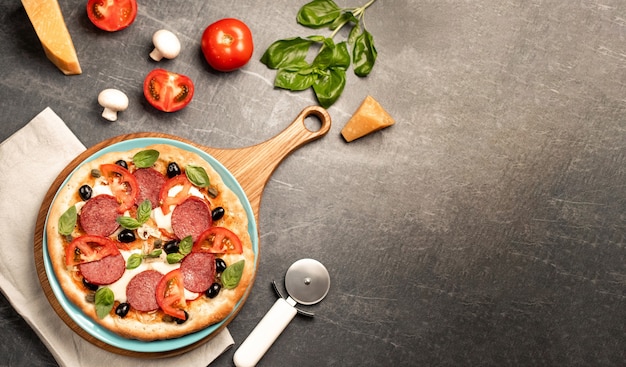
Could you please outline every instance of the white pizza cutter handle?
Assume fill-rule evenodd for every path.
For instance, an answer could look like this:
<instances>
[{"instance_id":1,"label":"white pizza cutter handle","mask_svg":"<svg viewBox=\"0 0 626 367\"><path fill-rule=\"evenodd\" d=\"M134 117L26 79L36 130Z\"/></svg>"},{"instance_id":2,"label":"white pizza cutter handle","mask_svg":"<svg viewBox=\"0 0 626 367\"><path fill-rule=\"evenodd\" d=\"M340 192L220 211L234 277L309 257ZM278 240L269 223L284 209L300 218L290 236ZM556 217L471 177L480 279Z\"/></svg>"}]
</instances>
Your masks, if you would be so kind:
<instances>
[{"instance_id":1,"label":"white pizza cutter handle","mask_svg":"<svg viewBox=\"0 0 626 367\"><path fill-rule=\"evenodd\" d=\"M296 302L290 298L284 299L279 297L272 307L257 325L235 353L233 358L234 364L238 367L250 367L255 366L282 332L296 315L297 311L295 307Z\"/></svg>"}]
</instances>

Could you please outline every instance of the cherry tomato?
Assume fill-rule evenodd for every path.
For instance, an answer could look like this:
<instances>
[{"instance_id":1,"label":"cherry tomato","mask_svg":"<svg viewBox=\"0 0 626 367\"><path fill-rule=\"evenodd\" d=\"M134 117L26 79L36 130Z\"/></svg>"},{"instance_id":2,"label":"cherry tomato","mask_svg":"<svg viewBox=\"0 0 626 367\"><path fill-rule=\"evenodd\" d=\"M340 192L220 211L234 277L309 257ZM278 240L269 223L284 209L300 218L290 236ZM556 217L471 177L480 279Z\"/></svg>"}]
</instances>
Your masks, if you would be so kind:
<instances>
[{"instance_id":1,"label":"cherry tomato","mask_svg":"<svg viewBox=\"0 0 626 367\"><path fill-rule=\"evenodd\" d=\"M160 308L167 314L184 321L186 317L184 310L186 306L186 302L184 294L183 278L180 269L175 269L166 274L160 281L157 286L156 293L157 302Z\"/></svg>"},{"instance_id":2,"label":"cherry tomato","mask_svg":"<svg viewBox=\"0 0 626 367\"><path fill-rule=\"evenodd\" d=\"M192 99L194 92L194 85L189 77L162 69L154 69L145 78L143 87L144 95L148 102L154 107L165 112L174 112L183 108L189 104Z\"/></svg>"},{"instance_id":3,"label":"cherry tomato","mask_svg":"<svg viewBox=\"0 0 626 367\"><path fill-rule=\"evenodd\" d=\"M185 174L182 174L167 180L165 184L162 187L159 196L159 200L161 204L161 209L164 215L167 215L170 211L170 205L177 205L185 201L189 195L189 191L193 185L187 178ZM169 196L169 191L173 188L180 185L182 186L181 190L174 196Z\"/></svg>"},{"instance_id":4,"label":"cherry tomato","mask_svg":"<svg viewBox=\"0 0 626 367\"><path fill-rule=\"evenodd\" d=\"M87 14L92 23L97 27L103 30L111 32L121 30L127 27L134 22L137 14L137 5L136 0L89 0L87 4Z\"/></svg>"},{"instance_id":5,"label":"cherry tomato","mask_svg":"<svg viewBox=\"0 0 626 367\"><path fill-rule=\"evenodd\" d=\"M241 242L238 236L228 229L221 227L211 227L206 230L199 236L192 249L192 251L199 252L206 252L220 254L241 254L243 250Z\"/></svg>"},{"instance_id":6,"label":"cherry tomato","mask_svg":"<svg viewBox=\"0 0 626 367\"><path fill-rule=\"evenodd\" d=\"M131 174L127 169L116 164L104 164L99 167L102 174L107 180L110 188L113 194L117 199L120 205L118 209L118 213L123 213L131 208L135 205L137 196L139 191L139 187L134 175Z\"/></svg>"},{"instance_id":7,"label":"cherry tomato","mask_svg":"<svg viewBox=\"0 0 626 367\"><path fill-rule=\"evenodd\" d=\"M66 265L71 266L99 260L107 256L116 255L120 253L115 241L105 237L93 235L84 235L74 239L66 248Z\"/></svg>"},{"instance_id":8,"label":"cherry tomato","mask_svg":"<svg viewBox=\"0 0 626 367\"><path fill-rule=\"evenodd\" d=\"M247 25L238 19L226 18L218 21L208 26L203 33L201 43L201 48L205 58L211 67L216 70L224 72L232 71L243 67L250 59L253 53L253 40L251 32Z\"/></svg>"}]
</instances>

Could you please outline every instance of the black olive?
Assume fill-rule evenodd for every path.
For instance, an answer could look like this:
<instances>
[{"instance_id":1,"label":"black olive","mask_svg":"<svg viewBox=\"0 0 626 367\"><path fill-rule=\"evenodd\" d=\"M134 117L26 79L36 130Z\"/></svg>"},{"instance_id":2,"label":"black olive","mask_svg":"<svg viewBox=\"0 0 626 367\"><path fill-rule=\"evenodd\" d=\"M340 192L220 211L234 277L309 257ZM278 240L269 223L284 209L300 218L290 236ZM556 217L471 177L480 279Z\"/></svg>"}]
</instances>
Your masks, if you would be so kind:
<instances>
[{"instance_id":1,"label":"black olive","mask_svg":"<svg viewBox=\"0 0 626 367\"><path fill-rule=\"evenodd\" d=\"M222 207L216 207L216 208L212 210L212 220L215 221L219 220L220 219L224 216L225 212L224 208Z\"/></svg>"},{"instance_id":2,"label":"black olive","mask_svg":"<svg viewBox=\"0 0 626 367\"><path fill-rule=\"evenodd\" d=\"M126 169L128 169L128 163L127 165L126 161L122 160L119 160L115 162L115 164L120 166Z\"/></svg>"},{"instance_id":3,"label":"black olive","mask_svg":"<svg viewBox=\"0 0 626 367\"><path fill-rule=\"evenodd\" d=\"M92 195L92 189L89 185L85 184L80 187L78 191L80 196L83 201L86 201L90 199Z\"/></svg>"},{"instance_id":4,"label":"black olive","mask_svg":"<svg viewBox=\"0 0 626 367\"><path fill-rule=\"evenodd\" d=\"M84 278L82 280L83 285L88 289L94 291L95 291L98 289L98 285L91 283Z\"/></svg>"},{"instance_id":5,"label":"black olive","mask_svg":"<svg viewBox=\"0 0 626 367\"><path fill-rule=\"evenodd\" d=\"M185 319L176 318L176 316L174 319L177 324L181 324L187 321L189 317L189 313L188 315L187 311L184 311Z\"/></svg>"},{"instance_id":6,"label":"black olive","mask_svg":"<svg viewBox=\"0 0 626 367\"><path fill-rule=\"evenodd\" d=\"M166 254L175 253L179 252L179 241L175 240L171 240L171 241L166 242L164 246L163 245L163 250L164 250Z\"/></svg>"},{"instance_id":7,"label":"black olive","mask_svg":"<svg viewBox=\"0 0 626 367\"><path fill-rule=\"evenodd\" d=\"M123 229L118 235L118 240L123 243L129 243L135 241L136 237L133 231L129 229Z\"/></svg>"},{"instance_id":8,"label":"black olive","mask_svg":"<svg viewBox=\"0 0 626 367\"><path fill-rule=\"evenodd\" d=\"M181 172L180 168L176 162L170 162L167 167L167 174L168 178L172 178L181 174Z\"/></svg>"},{"instance_id":9,"label":"black olive","mask_svg":"<svg viewBox=\"0 0 626 367\"><path fill-rule=\"evenodd\" d=\"M216 267L216 273L221 273L227 268L227 264L226 263L223 259L219 258L217 258L215 259Z\"/></svg>"},{"instance_id":10,"label":"black olive","mask_svg":"<svg viewBox=\"0 0 626 367\"><path fill-rule=\"evenodd\" d=\"M209 298L213 298L216 297L219 293L221 289L221 285L218 283L214 283L205 291L205 295Z\"/></svg>"},{"instance_id":11,"label":"black olive","mask_svg":"<svg viewBox=\"0 0 626 367\"><path fill-rule=\"evenodd\" d=\"M128 313L130 309L130 307L129 303L120 303L117 307L115 311L116 315L117 315L122 318L124 318Z\"/></svg>"}]
</instances>

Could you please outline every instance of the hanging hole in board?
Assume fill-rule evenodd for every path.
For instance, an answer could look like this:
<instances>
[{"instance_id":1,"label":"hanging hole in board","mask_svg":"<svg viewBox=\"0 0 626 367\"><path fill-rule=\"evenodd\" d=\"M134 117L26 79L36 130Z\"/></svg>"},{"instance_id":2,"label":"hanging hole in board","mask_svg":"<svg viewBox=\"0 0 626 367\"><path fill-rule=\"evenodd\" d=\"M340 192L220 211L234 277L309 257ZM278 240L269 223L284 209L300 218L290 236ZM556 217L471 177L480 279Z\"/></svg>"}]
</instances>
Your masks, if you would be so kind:
<instances>
[{"instance_id":1,"label":"hanging hole in board","mask_svg":"<svg viewBox=\"0 0 626 367\"><path fill-rule=\"evenodd\" d=\"M315 114L310 114L304 118L304 124L307 130L311 132L318 132L322 127L322 121L320 117L319 117Z\"/></svg>"}]
</instances>

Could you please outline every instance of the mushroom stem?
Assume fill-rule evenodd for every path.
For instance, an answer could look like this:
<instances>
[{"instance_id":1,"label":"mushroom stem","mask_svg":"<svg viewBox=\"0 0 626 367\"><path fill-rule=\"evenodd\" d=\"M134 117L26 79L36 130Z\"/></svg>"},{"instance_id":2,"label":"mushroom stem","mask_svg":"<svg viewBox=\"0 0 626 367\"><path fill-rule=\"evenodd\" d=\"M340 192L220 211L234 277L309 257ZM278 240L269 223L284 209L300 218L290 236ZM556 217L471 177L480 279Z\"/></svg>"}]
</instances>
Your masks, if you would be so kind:
<instances>
[{"instance_id":1,"label":"mushroom stem","mask_svg":"<svg viewBox=\"0 0 626 367\"><path fill-rule=\"evenodd\" d=\"M105 107L102 114L102 117L110 121L116 121L117 119L117 110L114 110L107 107Z\"/></svg>"},{"instance_id":2,"label":"mushroom stem","mask_svg":"<svg viewBox=\"0 0 626 367\"><path fill-rule=\"evenodd\" d=\"M163 58L163 54L156 48L154 48L154 50L149 54L150 58L151 58L155 61L159 61Z\"/></svg>"}]
</instances>

